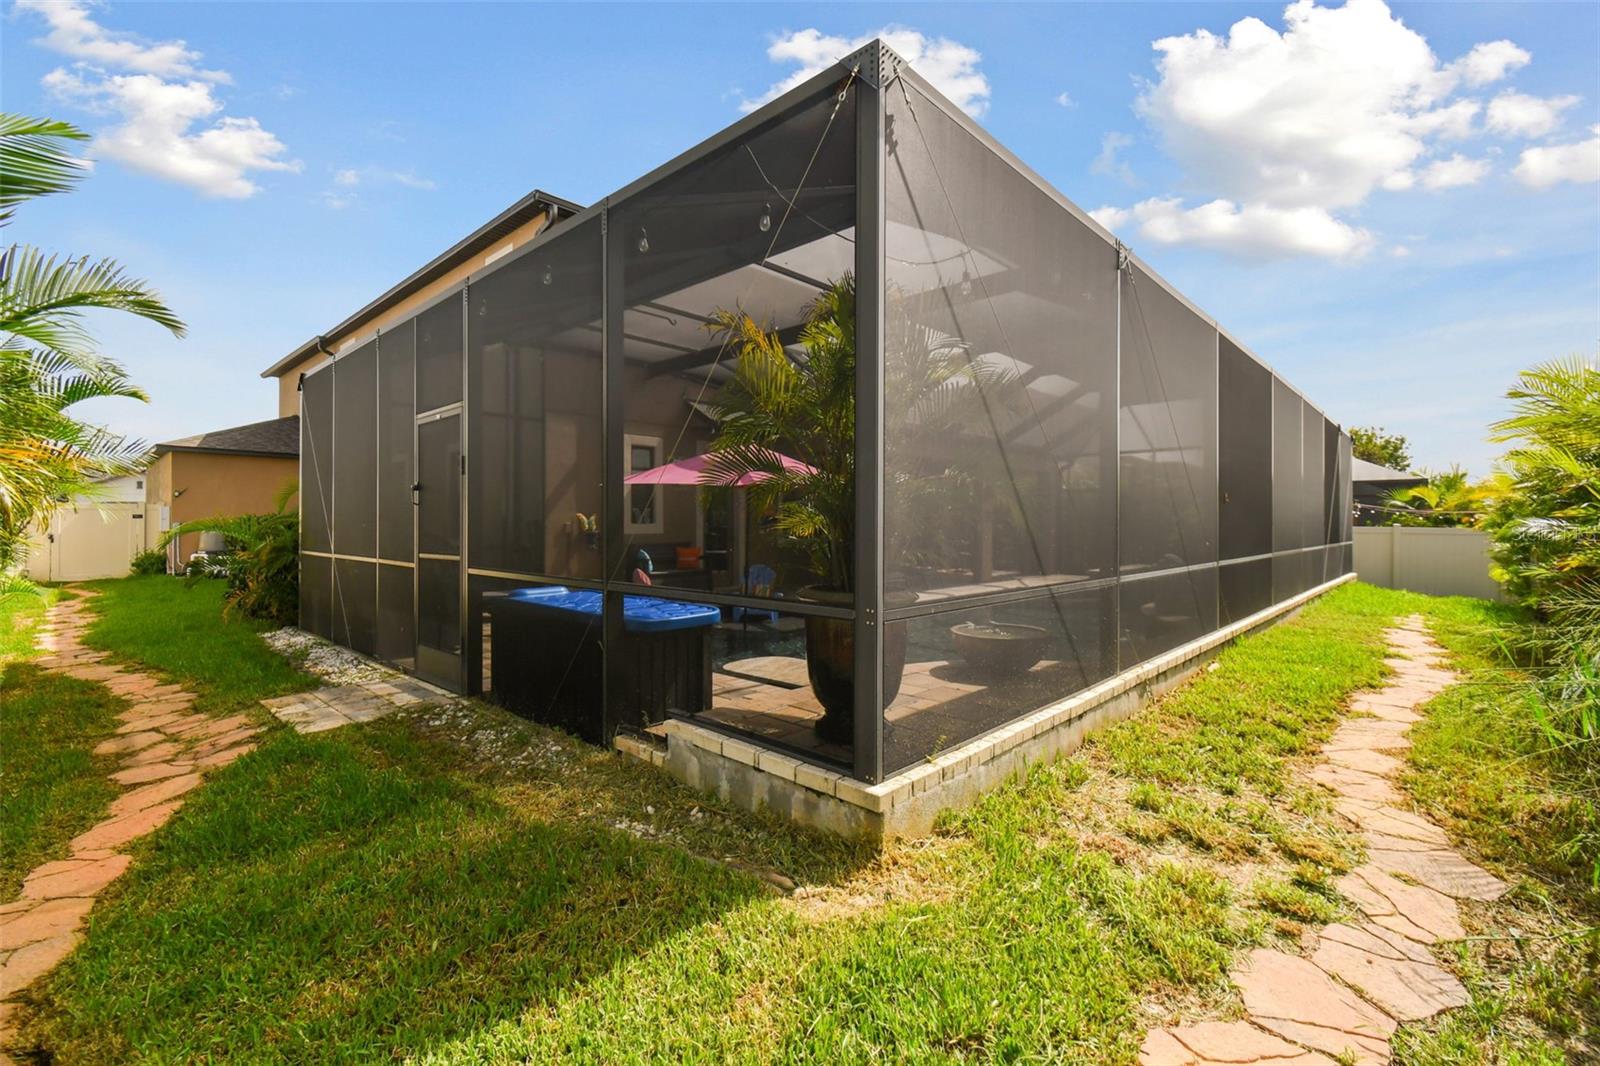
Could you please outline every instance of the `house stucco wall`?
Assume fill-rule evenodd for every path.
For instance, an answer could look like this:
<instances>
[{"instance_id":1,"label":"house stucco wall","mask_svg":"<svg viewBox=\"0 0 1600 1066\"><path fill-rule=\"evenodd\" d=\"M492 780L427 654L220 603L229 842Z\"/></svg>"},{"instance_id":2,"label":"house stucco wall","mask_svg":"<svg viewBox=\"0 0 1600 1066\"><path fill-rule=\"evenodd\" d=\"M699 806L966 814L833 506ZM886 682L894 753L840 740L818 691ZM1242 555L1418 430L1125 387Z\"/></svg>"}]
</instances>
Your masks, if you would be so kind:
<instances>
[{"instance_id":1,"label":"house stucco wall","mask_svg":"<svg viewBox=\"0 0 1600 1066\"><path fill-rule=\"evenodd\" d=\"M347 331L324 339L328 349L336 353L349 343L370 333L402 322L422 306L452 288L459 288L470 275L537 236L544 228L547 215L541 214L521 225L487 251L466 260L383 313L362 320ZM321 353L314 353L282 371L277 377L279 417L299 414L298 384L300 375L326 362L329 356Z\"/></svg>"},{"instance_id":2,"label":"house stucco wall","mask_svg":"<svg viewBox=\"0 0 1600 1066\"><path fill-rule=\"evenodd\" d=\"M171 525L219 515L237 515L272 511L278 491L298 477L298 461L295 457L261 456L221 453L175 451L163 454L147 475L147 530L156 531L160 504L169 504ZM177 560L187 560L200 544L197 533L179 537ZM150 544L158 542L160 532L150 532Z\"/></svg>"}]
</instances>

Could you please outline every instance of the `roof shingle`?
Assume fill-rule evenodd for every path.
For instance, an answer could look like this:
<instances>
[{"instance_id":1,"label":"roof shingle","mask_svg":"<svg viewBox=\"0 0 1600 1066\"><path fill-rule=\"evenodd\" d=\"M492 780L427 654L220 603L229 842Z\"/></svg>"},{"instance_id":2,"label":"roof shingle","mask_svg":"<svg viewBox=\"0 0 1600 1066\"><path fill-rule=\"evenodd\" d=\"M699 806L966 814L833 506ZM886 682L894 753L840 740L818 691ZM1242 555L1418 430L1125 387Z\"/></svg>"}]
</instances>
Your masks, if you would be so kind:
<instances>
[{"instance_id":1,"label":"roof shingle","mask_svg":"<svg viewBox=\"0 0 1600 1066\"><path fill-rule=\"evenodd\" d=\"M173 451L220 452L257 455L297 457L299 453L299 415L286 417L203 433L160 443L154 449L157 455Z\"/></svg>"}]
</instances>

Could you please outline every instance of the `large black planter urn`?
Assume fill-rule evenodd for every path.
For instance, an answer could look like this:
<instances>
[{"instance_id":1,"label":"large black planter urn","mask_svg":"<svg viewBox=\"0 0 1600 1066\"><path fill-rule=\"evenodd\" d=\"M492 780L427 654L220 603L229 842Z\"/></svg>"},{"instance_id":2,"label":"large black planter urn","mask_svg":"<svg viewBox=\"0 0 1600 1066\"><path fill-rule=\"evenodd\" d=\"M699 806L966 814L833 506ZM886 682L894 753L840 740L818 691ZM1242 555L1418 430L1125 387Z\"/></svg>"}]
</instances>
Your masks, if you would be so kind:
<instances>
[{"instance_id":1,"label":"large black planter urn","mask_svg":"<svg viewBox=\"0 0 1600 1066\"><path fill-rule=\"evenodd\" d=\"M825 712L814 728L823 740L844 744L854 743L855 694L854 625L852 620L807 616L805 622L808 675L813 692ZM897 621L885 624L883 631L883 697L886 707L898 694L906 656L906 622ZM797 597L803 601L849 608L854 602L853 594L811 586L800 590Z\"/></svg>"}]
</instances>

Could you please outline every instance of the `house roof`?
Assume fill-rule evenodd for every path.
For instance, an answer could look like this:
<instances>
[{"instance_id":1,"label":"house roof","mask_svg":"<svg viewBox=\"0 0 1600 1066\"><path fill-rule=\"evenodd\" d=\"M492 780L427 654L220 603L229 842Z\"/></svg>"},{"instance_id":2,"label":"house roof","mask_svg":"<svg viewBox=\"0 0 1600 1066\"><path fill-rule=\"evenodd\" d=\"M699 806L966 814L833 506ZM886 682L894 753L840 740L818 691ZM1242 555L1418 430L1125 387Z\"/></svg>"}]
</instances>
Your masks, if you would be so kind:
<instances>
[{"instance_id":1,"label":"house roof","mask_svg":"<svg viewBox=\"0 0 1600 1066\"><path fill-rule=\"evenodd\" d=\"M286 417L208 432L159 443L153 448L157 455L173 452L205 452L263 456L298 457L300 433L298 414Z\"/></svg>"},{"instance_id":2,"label":"house roof","mask_svg":"<svg viewBox=\"0 0 1600 1066\"><path fill-rule=\"evenodd\" d=\"M277 377L323 348L325 338L338 336L396 305L463 262L482 252L521 226L543 213L553 210L557 223L583 210L582 205L536 190L525 196L371 302L332 328L310 339L261 372L261 378Z\"/></svg>"},{"instance_id":3,"label":"house roof","mask_svg":"<svg viewBox=\"0 0 1600 1066\"><path fill-rule=\"evenodd\" d=\"M1399 471L1355 457L1352 462L1351 482L1399 486L1427 483L1427 478L1411 473Z\"/></svg>"}]
</instances>

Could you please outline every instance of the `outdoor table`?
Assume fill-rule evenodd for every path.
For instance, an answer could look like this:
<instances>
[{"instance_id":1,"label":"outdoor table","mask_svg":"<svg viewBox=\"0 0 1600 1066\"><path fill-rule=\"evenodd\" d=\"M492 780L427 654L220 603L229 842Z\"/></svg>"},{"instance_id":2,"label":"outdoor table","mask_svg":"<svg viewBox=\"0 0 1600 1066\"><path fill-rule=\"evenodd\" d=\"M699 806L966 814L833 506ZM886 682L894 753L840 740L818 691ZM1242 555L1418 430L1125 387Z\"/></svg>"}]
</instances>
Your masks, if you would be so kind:
<instances>
[{"instance_id":1,"label":"outdoor table","mask_svg":"<svg viewBox=\"0 0 1600 1066\"><path fill-rule=\"evenodd\" d=\"M491 665L491 692L498 703L534 721L568 730L593 743L603 743L602 593L551 586L519 589L487 601L494 643ZM670 711L689 713L710 709L712 692L710 627L720 621L720 609L714 606L642 595L623 597L623 641L620 649L621 715L638 726L662 721Z\"/></svg>"}]
</instances>

